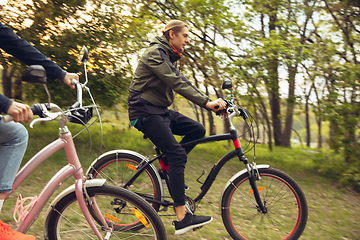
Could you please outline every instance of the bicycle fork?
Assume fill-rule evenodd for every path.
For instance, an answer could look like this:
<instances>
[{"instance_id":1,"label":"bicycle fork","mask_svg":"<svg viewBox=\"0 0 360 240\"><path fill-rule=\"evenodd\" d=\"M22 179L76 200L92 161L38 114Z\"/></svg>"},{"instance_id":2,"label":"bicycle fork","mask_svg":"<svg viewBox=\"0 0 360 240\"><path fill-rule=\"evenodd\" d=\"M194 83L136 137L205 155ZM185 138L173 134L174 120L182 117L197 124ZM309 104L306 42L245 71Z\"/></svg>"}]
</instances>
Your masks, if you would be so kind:
<instances>
[{"instance_id":1,"label":"bicycle fork","mask_svg":"<svg viewBox=\"0 0 360 240\"><path fill-rule=\"evenodd\" d=\"M111 237L112 228L108 226L108 225L102 216L100 210L97 205L94 197L91 197L87 194L85 186L82 179L77 179L75 185L75 193L79 203L80 208L85 218L96 235L97 236L99 240L107 240ZM88 207L92 207L94 211L98 218L102 222L103 226L107 232L105 238L103 238L95 225L90 213Z\"/></svg>"},{"instance_id":2,"label":"bicycle fork","mask_svg":"<svg viewBox=\"0 0 360 240\"><path fill-rule=\"evenodd\" d=\"M247 159L244 156L242 160L245 164L246 162L246 167L248 171L249 175L249 182L253 192L255 200L258 205L258 211L263 213L267 213L267 209L266 208L262 202L260 196L257 186L256 181L261 179L258 169L255 162L254 162L251 164L249 164Z\"/></svg>"}]
</instances>

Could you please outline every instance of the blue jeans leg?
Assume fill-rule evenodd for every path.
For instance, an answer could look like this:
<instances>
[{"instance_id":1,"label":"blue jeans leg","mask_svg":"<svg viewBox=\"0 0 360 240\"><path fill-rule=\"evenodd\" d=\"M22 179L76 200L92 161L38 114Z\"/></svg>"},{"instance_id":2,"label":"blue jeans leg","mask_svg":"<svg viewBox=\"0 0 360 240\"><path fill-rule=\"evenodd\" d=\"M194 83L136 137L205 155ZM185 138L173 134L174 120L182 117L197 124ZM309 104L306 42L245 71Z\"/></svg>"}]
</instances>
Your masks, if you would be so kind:
<instances>
[{"instance_id":1,"label":"blue jeans leg","mask_svg":"<svg viewBox=\"0 0 360 240\"><path fill-rule=\"evenodd\" d=\"M26 129L22 124L13 122L4 123L4 122L0 120L0 193L7 193L11 191L12 186L13 182L22 160L27 147L28 137L28 133Z\"/></svg>"}]
</instances>

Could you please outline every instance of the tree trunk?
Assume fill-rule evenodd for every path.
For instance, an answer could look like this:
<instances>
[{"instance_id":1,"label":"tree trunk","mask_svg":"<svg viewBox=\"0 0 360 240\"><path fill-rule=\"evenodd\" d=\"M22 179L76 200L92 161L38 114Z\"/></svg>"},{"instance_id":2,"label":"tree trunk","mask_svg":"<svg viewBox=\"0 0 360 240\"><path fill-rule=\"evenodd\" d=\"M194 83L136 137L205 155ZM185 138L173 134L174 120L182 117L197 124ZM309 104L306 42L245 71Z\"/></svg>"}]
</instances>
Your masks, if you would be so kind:
<instances>
[{"instance_id":1,"label":"tree trunk","mask_svg":"<svg viewBox=\"0 0 360 240\"><path fill-rule=\"evenodd\" d=\"M206 112L208 113L208 117L209 125L210 135L216 135L216 128L214 124L214 120L213 117L212 112L213 111L209 110Z\"/></svg>"},{"instance_id":2,"label":"tree trunk","mask_svg":"<svg viewBox=\"0 0 360 240\"><path fill-rule=\"evenodd\" d=\"M198 110L198 106L190 101L189 100L187 101L191 108L192 110L193 108L193 113L195 114L196 120L200 123L201 121ZM175 111L174 108L173 110Z\"/></svg>"},{"instance_id":3,"label":"tree trunk","mask_svg":"<svg viewBox=\"0 0 360 240\"><path fill-rule=\"evenodd\" d=\"M256 142L259 141L261 137L260 136L260 131L258 127L257 129L254 133L254 138ZM254 111L255 119L260 119L260 115L261 113L259 114L257 110L256 106L253 102L253 107Z\"/></svg>"},{"instance_id":4,"label":"tree trunk","mask_svg":"<svg viewBox=\"0 0 360 240\"><path fill-rule=\"evenodd\" d=\"M243 130L241 134L243 138L249 141L251 141L251 139L253 136L251 135L251 131L248 130L249 126L248 125L244 120L243 122ZM248 110L249 109L249 105L251 104L248 104L246 109ZM255 120L256 118L256 113L254 110ZM248 134L248 138L247 136Z\"/></svg>"},{"instance_id":5,"label":"tree trunk","mask_svg":"<svg viewBox=\"0 0 360 240\"><path fill-rule=\"evenodd\" d=\"M293 115L295 103L295 78L297 70L297 66L291 67L293 66L289 66L288 68L289 74L289 81L288 79L289 86L287 104L286 114L285 123L285 127L284 132L282 138L282 146L289 147L291 146L291 137L293 121Z\"/></svg>"},{"instance_id":6,"label":"tree trunk","mask_svg":"<svg viewBox=\"0 0 360 240\"><path fill-rule=\"evenodd\" d=\"M259 110L261 113L266 123L267 128L268 142L269 149L272 151L272 140L271 125L267 112L266 107L263 101L260 101L261 108L259 108ZM265 142L265 138L264 136L264 140Z\"/></svg>"},{"instance_id":7,"label":"tree trunk","mask_svg":"<svg viewBox=\"0 0 360 240\"><path fill-rule=\"evenodd\" d=\"M198 107L195 103L194 106L197 122L198 121L200 124L201 122L200 115L199 114Z\"/></svg>"},{"instance_id":8,"label":"tree trunk","mask_svg":"<svg viewBox=\"0 0 360 240\"><path fill-rule=\"evenodd\" d=\"M336 123L334 121L330 121L329 136L329 141L330 145L334 144L335 143L334 138L337 128L338 128ZM333 149L337 152L338 152L339 149Z\"/></svg>"},{"instance_id":9,"label":"tree trunk","mask_svg":"<svg viewBox=\"0 0 360 240\"><path fill-rule=\"evenodd\" d=\"M322 128L322 120L320 116L318 119L317 117L318 132L318 142L317 146L318 144L317 148L320 149L322 148L322 132L321 134Z\"/></svg>"},{"instance_id":10,"label":"tree trunk","mask_svg":"<svg viewBox=\"0 0 360 240\"><path fill-rule=\"evenodd\" d=\"M275 144L275 146L281 146L282 144L281 117L280 119L281 114L280 105L279 88L278 75L278 68L279 62L276 57L271 57L273 58L269 58L268 73L269 71L269 81L267 85L269 92L269 98L271 111L271 115L273 128L273 133ZM275 13L271 15L270 14L269 31L271 32L275 31L276 26L275 24L277 20L276 12L275 8L271 10Z\"/></svg>"},{"instance_id":11,"label":"tree trunk","mask_svg":"<svg viewBox=\"0 0 360 240\"><path fill-rule=\"evenodd\" d=\"M4 96L11 98L12 98L12 85L11 81L13 73L9 67L5 65L3 71L2 78L3 92Z\"/></svg>"},{"instance_id":12,"label":"tree trunk","mask_svg":"<svg viewBox=\"0 0 360 240\"><path fill-rule=\"evenodd\" d=\"M22 95L22 76L18 76L15 81L14 94L15 92L14 96L14 99L23 100Z\"/></svg>"},{"instance_id":13,"label":"tree trunk","mask_svg":"<svg viewBox=\"0 0 360 240\"><path fill-rule=\"evenodd\" d=\"M202 124L206 130L206 120L204 110L203 108L200 109L202 118Z\"/></svg>"},{"instance_id":14,"label":"tree trunk","mask_svg":"<svg viewBox=\"0 0 360 240\"><path fill-rule=\"evenodd\" d=\"M318 142L317 147L318 149L322 148L322 132L321 134L322 128L322 119L323 118L319 117L315 119L317 120L316 121L318 126ZM320 100L319 95L317 89L313 83L313 87L315 95L317 100L318 112L320 112L319 105L320 107Z\"/></svg>"},{"instance_id":15,"label":"tree trunk","mask_svg":"<svg viewBox=\"0 0 360 240\"><path fill-rule=\"evenodd\" d=\"M241 135L243 139L249 140L251 138L247 138L247 131L248 125L244 122L243 121L242 128L242 132L240 133L240 137Z\"/></svg>"},{"instance_id":16,"label":"tree trunk","mask_svg":"<svg viewBox=\"0 0 360 240\"><path fill-rule=\"evenodd\" d=\"M264 145L266 141L266 133L267 131L265 125L265 120L264 118L262 122L263 130L263 141Z\"/></svg>"},{"instance_id":17,"label":"tree trunk","mask_svg":"<svg viewBox=\"0 0 360 240\"><path fill-rule=\"evenodd\" d=\"M216 135L216 128L214 124L214 120L213 118L212 111L210 110L207 111L208 115L209 127L209 131L210 135ZM208 87L206 84L205 87L206 95L209 96L209 92Z\"/></svg>"},{"instance_id":18,"label":"tree trunk","mask_svg":"<svg viewBox=\"0 0 360 240\"><path fill-rule=\"evenodd\" d=\"M271 125L270 120L268 116L267 110L264 102L261 97L261 95L257 89L256 90L256 94L259 101L261 107L258 107L259 110L263 117L264 121L264 125L266 124L267 127L268 143L269 148L272 152L272 138ZM265 140L265 135L264 138L264 143L266 139ZM265 127L264 128L265 130Z\"/></svg>"},{"instance_id":19,"label":"tree trunk","mask_svg":"<svg viewBox=\"0 0 360 240\"><path fill-rule=\"evenodd\" d=\"M118 112L118 111L115 107L115 111L114 112L116 120L119 121L120 119Z\"/></svg>"},{"instance_id":20,"label":"tree trunk","mask_svg":"<svg viewBox=\"0 0 360 240\"><path fill-rule=\"evenodd\" d=\"M310 129L309 114L309 101L308 97L306 97L305 108L305 120L306 136L306 146L309 147L310 147L311 135Z\"/></svg>"},{"instance_id":21,"label":"tree trunk","mask_svg":"<svg viewBox=\"0 0 360 240\"><path fill-rule=\"evenodd\" d=\"M267 113L264 114L266 114L265 117L267 123L268 137L269 141L268 139L268 143L269 149L272 151L273 150L272 145L272 139L271 126L269 118L267 117Z\"/></svg>"},{"instance_id":22,"label":"tree trunk","mask_svg":"<svg viewBox=\"0 0 360 240\"><path fill-rule=\"evenodd\" d=\"M277 86L270 90L269 96L270 94L269 102L270 100L271 115L273 131L274 140L275 142L275 146L281 146L282 144L282 139L281 141L282 136L281 125L281 120L280 115L281 117L280 105L280 101L278 89L278 79L277 78L272 79L272 85L277 85Z\"/></svg>"},{"instance_id":23,"label":"tree trunk","mask_svg":"<svg viewBox=\"0 0 360 240\"><path fill-rule=\"evenodd\" d=\"M311 139L310 122L309 111L309 98L311 94L313 88L316 95L317 97L317 92L314 83L312 83L312 84L308 93L307 94L304 90L305 100L305 119L306 137L306 146L309 147L310 147Z\"/></svg>"}]
</instances>

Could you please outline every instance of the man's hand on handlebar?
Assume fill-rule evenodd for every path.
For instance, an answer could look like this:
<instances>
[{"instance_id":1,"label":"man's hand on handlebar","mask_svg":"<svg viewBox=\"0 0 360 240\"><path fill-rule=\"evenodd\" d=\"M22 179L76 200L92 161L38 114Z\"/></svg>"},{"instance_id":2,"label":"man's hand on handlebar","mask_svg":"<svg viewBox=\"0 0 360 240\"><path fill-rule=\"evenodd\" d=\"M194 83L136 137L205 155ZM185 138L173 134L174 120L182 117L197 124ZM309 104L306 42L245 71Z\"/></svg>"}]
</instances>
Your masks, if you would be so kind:
<instances>
[{"instance_id":1,"label":"man's hand on handlebar","mask_svg":"<svg viewBox=\"0 0 360 240\"><path fill-rule=\"evenodd\" d=\"M77 74L73 73L66 73L66 74L63 80L62 81L73 89L75 89L75 85L73 85L73 81L72 80L76 79L74 80L79 81L79 76Z\"/></svg>"},{"instance_id":2,"label":"man's hand on handlebar","mask_svg":"<svg viewBox=\"0 0 360 240\"><path fill-rule=\"evenodd\" d=\"M221 110L224 110L225 109L227 104L223 99L220 98L213 101L210 101L206 103L206 108L210 109L214 112L216 113L217 112Z\"/></svg>"},{"instance_id":3,"label":"man's hand on handlebar","mask_svg":"<svg viewBox=\"0 0 360 240\"><path fill-rule=\"evenodd\" d=\"M23 121L27 122L33 118L33 113L29 106L24 104L13 101L10 107L6 113L12 116L14 121L17 122L23 122Z\"/></svg>"}]
</instances>

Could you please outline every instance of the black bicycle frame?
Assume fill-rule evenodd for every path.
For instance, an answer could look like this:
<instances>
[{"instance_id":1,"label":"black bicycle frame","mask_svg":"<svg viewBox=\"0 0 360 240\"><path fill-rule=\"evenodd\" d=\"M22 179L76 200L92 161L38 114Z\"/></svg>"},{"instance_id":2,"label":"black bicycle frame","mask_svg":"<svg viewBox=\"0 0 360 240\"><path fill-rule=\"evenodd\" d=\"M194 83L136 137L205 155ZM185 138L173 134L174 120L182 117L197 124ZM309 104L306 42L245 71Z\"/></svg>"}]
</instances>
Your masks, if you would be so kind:
<instances>
[{"instance_id":1,"label":"black bicycle frame","mask_svg":"<svg viewBox=\"0 0 360 240\"><path fill-rule=\"evenodd\" d=\"M244 156L241 146L231 151L225 155L215 164L211 170L202 186L200 187L201 191L200 194L193 200L196 202L200 201L206 194L212 185L221 169L228 161L236 156L245 164L249 163ZM199 139L184 143L181 143L182 147L194 147L199 144L207 143L211 142L227 140L234 140L238 139L237 131L233 130L229 132L231 133L225 134L215 135L201 138ZM131 185L140 174L145 170L147 166L151 164L156 160L160 159L165 154L160 153L152 159L145 163L140 165L138 170L129 180L124 186L124 189ZM150 199L146 199L150 202L159 203L163 203L158 201ZM169 205L167 202L165 205Z\"/></svg>"}]
</instances>

